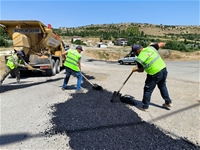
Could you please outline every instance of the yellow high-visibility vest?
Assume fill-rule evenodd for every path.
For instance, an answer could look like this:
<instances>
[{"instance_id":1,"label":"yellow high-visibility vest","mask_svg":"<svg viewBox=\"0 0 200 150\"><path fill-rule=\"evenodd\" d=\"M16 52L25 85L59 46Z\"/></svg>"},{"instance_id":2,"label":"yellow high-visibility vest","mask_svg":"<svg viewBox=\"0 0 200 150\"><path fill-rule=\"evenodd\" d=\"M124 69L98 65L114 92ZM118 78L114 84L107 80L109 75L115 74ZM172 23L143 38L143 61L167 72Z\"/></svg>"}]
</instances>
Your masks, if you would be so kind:
<instances>
[{"instance_id":1,"label":"yellow high-visibility vest","mask_svg":"<svg viewBox=\"0 0 200 150\"><path fill-rule=\"evenodd\" d=\"M66 60L64 64L64 66L65 66L73 70L79 72L77 71L81 71L80 70L78 66L79 59L81 58L81 55L77 50L69 49L67 55L66 56Z\"/></svg>"},{"instance_id":2,"label":"yellow high-visibility vest","mask_svg":"<svg viewBox=\"0 0 200 150\"><path fill-rule=\"evenodd\" d=\"M15 54L9 57L7 62L6 65L11 69L17 68L17 67L14 63L13 59L17 60L17 62L21 63L18 61L20 61L17 55Z\"/></svg>"},{"instance_id":3,"label":"yellow high-visibility vest","mask_svg":"<svg viewBox=\"0 0 200 150\"><path fill-rule=\"evenodd\" d=\"M165 63L164 62L160 56L158 52L154 47L150 46L147 47L142 49L142 50L138 56L136 60L138 62L142 65L144 69L147 73L147 74L152 75L156 74L157 73L162 70L162 69L166 67Z\"/></svg>"}]
</instances>

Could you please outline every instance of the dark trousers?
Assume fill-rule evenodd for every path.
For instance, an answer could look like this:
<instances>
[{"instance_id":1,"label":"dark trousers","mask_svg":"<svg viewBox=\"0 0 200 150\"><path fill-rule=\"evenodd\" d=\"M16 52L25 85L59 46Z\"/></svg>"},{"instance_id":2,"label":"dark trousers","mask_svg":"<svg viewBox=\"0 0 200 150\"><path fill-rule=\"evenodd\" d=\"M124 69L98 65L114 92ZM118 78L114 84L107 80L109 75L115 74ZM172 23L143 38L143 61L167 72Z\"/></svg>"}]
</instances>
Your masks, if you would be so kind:
<instances>
[{"instance_id":1,"label":"dark trousers","mask_svg":"<svg viewBox=\"0 0 200 150\"><path fill-rule=\"evenodd\" d=\"M162 97L165 101L166 105L167 104L171 103L171 99L169 97L168 91L166 85L166 81L167 75L168 73L166 68L163 69L159 72L154 75L148 75L147 73L147 77L145 83L143 97L143 101L142 99L143 104L143 108L147 109L149 106L149 105L151 98L152 93L156 85L157 85L160 91Z\"/></svg>"}]
</instances>

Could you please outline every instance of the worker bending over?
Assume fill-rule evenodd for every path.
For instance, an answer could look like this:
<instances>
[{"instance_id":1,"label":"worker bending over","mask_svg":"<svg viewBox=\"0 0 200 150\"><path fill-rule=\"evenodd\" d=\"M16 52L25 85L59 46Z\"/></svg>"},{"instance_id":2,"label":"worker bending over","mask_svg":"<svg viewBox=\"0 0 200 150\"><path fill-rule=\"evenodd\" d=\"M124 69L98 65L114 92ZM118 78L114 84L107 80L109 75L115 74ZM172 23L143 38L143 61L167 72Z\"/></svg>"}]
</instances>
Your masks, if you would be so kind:
<instances>
[{"instance_id":1,"label":"worker bending over","mask_svg":"<svg viewBox=\"0 0 200 150\"><path fill-rule=\"evenodd\" d=\"M164 108L172 107L172 100L170 99L166 85L166 80L168 72L167 71L166 66L163 60L160 56L158 52L158 49L163 47L166 44L162 42L159 43L150 45L145 48L142 47L142 46L135 44L132 46L132 50L131 52L135 54L137 57L136 61L138 66L138 72L144 72L144 70L146 71L147 75L144 87L143 99L142 100L143 106L140 108L139 109L143 111L148 111L149 106L151 98L152 93L156 85L157 85L160 91L162 97L165 101L165 103L163 105Z\"/></svg>"},{"instance_id":2,"label":"worker bending over","mask_svg":"<svg viewBox=\"0 0 200 150\"><path fill-rule=\"evenodd\" d=\"M82 78L81 69L81 64L80 62L81 58L81 54L80 54L83 50L81 46L77 46L76 49L77 50L72 49L68 49L68 50L62 53L62 55L65 55L66 57L65 63L64 64L66 72L66 76L64 80L63 87L62 85L62 90L63 90L67 89L67 85L70 77L73 72L76 75L77 79L76 93L77 92L82 93L83 91L83 89L81 87Z\"/></svg>"},{"instance_id":3,"label":"worker bending over","mask_svg":"<svg viewBox=\"0 0 200 150\"><path fill-rule=\"evenodd\" d=\"M17 83L20 84L20 72L18 68L19 67L26 67L27 64L26 63L23 59L22 57L24 56L23 52L21 51L16 51L16 53L15 53L11 56L9 57L5 66L5 71L1 78L0 83L1 86L3 82L8 75L11 71L15 71L14 72L16 76Z\"/></svg>"}]
</instances>

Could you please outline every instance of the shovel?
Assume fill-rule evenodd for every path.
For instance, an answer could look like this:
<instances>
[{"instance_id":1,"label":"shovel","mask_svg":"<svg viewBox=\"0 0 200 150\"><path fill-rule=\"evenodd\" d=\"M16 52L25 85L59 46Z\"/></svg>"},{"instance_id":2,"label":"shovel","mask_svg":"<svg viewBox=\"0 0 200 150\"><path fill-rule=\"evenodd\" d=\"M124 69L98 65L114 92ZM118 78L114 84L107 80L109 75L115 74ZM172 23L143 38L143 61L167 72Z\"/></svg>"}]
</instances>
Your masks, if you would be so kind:
<instances>
[{"instance_id":1,"label":"shovel","mask_svg":"<svg viewBox=\"0 0 200 150\"><path fill-rule=\"evenodd\" d=\"M30 70L35 70L43 72L45 72L45 70L38 69L31 67L33 66L27 65L26 67Z\"/></svg>"},{"instance_id":2,"label":"shovel","mask_svg":"<svg viewBox=\"0 0 200 150\"><path fill-rule=\"evenodd\" d=\"M82 74L82 75L85 79L87 81L92 85L93 89L98 90L103 90L103 88L97 84L94 84L90 81Z\"/></svg>"},{"instance_id":3,"label":"shovel","mask_svg":"<svg viewBox=\"0 0 200 150\"><path fill-rule=\"evenodd\" d=\"M139 69L136 67L134 67L129 75L122 85L118 91L114 91L113 95L112 96L110 101L113 102L120 102L121 94L122 93L119 93L125 84L131 76L133 73L134 72L135 72Z\"/></svg>"}]
</instances>

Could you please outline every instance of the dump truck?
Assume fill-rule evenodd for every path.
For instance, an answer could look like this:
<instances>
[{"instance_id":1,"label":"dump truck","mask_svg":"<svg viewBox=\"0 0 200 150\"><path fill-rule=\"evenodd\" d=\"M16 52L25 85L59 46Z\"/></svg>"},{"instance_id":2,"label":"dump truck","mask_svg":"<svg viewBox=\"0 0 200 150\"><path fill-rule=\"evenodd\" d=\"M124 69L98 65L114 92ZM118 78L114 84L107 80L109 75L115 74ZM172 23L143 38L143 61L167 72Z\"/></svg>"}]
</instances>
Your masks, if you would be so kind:
<instances>
[{"instance_id":1,"label":"dump truck","mask_svg":"<svg viewBox=\"0 0 200 150\"><path fill-rule=\"evenodd\" d=\"M53 30L51 24L45 25L41 22L36 20L0 20L0 28L2 28L12 39L13 43L14 51L21 51L25 54L23 58L27 64L31 66L31 68L35 69L36 70L43 70L43 74L45 75L52 76L60 72L61 66L62 68L65 60L65 59L63 55L62 54L63 51L65 51L65 47L64 43L59 35L53 32ZM14 75L11 71L11 76L14 77ZM20 68L21 71L25 69L21 68Z\"/></svg>"}]
</instances>

